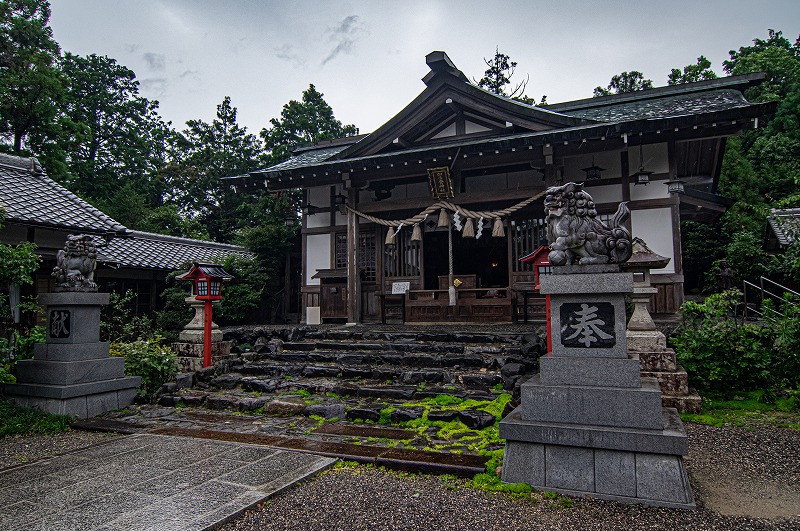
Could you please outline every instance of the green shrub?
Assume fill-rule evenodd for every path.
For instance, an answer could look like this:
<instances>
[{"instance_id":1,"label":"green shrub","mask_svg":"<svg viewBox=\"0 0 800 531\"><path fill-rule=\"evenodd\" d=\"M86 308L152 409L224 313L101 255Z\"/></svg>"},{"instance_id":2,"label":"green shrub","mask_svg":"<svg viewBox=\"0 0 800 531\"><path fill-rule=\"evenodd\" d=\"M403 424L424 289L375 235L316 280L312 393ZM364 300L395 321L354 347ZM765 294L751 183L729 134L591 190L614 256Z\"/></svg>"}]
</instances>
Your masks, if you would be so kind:
<instances>
[{"instance_id":1,"label":"green shrub","mask_svg":"<svg viewBox=\"0 0 800 531\"><path fill-rule=\"evenodd\" d=\"M154 334L153 321L146 315L132 316L129 307L135 297L135 293L131 289L121 295L115 292L110 293L109 304L104 307L101 314L100 333L101 339L114 343L129 342L146 339Z\"/></svg>"},{"instance_id":2,"label":"green shrub","mask_svg":"<svg viewBox=\"0 0 800 531\"><path fill-rule=\"evenodd\" d=\"M792 389L800 386L800 298L785 299L776 312L766 310L767 317L760 323L739 323L732 312L741 299L741 293L736 289L709 296L704 303L686 302L682 307L682 321L677 334L669 340L677 353L678 361L687 370L692 384L702 390L726 393L764 388L777 389Z\"/></svg>"},{"instance_id":3,"label":"green shrub","mask_svg":"<svg viewBox=\"0 0 800 531\"><path fill-rule=\"evenodd\" d=\"M703 390L725 392L737 389L745 390L758 388L769 384L772 355L769 347L771 332L770 328L751 324L740 324L730 314L742 294L737 290L730 290L709 296L704 303L686 302L682 307L682 321L676 336L670 340L677 353L678 361L687 371L693 385Z\"/></svg>"},{"instance_id":4,"label":"green shrub","mask_svg":"<svg viewBox=\"0 0 800 531\"><path fill-rule=\"evenodd\" d=\"M178 371L175 352L161 344L161 338L157 337L151 340L140 340L128 343L116 343L111 345L111 355L124 357L125 363L125 374L129 376L140 376L142 380L138 392L150 401L162 385L174 378Z\"/></svg>"}]
</instances>

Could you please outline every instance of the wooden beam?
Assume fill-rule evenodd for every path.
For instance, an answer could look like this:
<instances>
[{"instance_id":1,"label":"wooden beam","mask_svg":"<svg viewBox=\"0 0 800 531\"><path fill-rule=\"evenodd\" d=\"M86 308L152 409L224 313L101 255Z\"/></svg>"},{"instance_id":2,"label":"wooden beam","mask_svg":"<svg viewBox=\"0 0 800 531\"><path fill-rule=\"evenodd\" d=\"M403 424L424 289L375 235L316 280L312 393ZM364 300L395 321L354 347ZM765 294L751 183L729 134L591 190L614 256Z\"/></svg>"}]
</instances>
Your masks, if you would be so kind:
<instances>
[{"instance_id":1,"label":"wooden beam","mask_svg":"<svg viewBox=\"0 0 800 531\"><path fill-rule=\"evenodd\" d=\"M360 284L360 278L358 268L359 221L358 216L348 209L347 219L347 323L359 323L361 319L360 310L361 303ZM347 189L348 199L348 204L353 206L353 208L358 208L358 190L354 188Z\"/></svg>"}]
</instances>

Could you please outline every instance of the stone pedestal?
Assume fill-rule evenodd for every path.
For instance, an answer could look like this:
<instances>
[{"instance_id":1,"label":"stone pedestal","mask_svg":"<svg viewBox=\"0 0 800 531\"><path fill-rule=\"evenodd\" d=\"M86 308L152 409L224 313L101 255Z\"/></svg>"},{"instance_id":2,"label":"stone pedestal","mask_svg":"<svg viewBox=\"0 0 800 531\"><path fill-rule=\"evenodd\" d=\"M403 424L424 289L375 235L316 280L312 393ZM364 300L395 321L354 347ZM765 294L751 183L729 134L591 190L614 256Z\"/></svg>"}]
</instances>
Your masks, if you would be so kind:
<instances>
[{"instance_id":1,"label":"stone pedestal","mask_svg":"<svg viewBox=\"0 0 800 531\"><path fill-rule=\"evenodd\" d=\"M124 377L124 358L109 357L109 343L99 341L100 308L109 301L109 294L85 292L62 292L39 295L39 302L46 308L47 324L46 343L35 345L34 359L19 361L16 370L17 384L4 384L0 389L5 396L20 405L37 408L45 412L87 418L114 409L125 407L131 404L141 380L139 377Z\"/></svg>"},{"instance_id":2,"label":"stone pedestal","mask_svg":"<svg viewBox=\"0 0 800 531\"><path fill-rule=\"evenodd\" d=\"M179 341L171 345L177 357L177 361L183 372L193 372L203 368L204 344L204 302L196 300L193 295L184 299L195 311L194 317L179 334ZM223 333L217 324L212 322L212 346L211 350L212 364L231 358L232 341L223 341ZM217 301L211 303L217 305Z\"/></svg>"},{"instance_id":3,"label":"stone pedestal","mask_svg":"<svg viewBox=\"0 0 800 531\"><path fill-rule=\"evenodd\" d=\"M553 266L553 274L541 278L541 293L551 295L551 327L553 355L540 358L540 374L521 386L521 405L500 422L500 434L506 441L502 480L508 482L526 482L539 489L620 501L672 507L695 507L682 457L688 450L687 438L676 410L662 407L660 388L657 379L640 377L640 359L628 355L624 295L633 291L632 274L615 272L616 266Z\"/></svg>"}]
</instances>

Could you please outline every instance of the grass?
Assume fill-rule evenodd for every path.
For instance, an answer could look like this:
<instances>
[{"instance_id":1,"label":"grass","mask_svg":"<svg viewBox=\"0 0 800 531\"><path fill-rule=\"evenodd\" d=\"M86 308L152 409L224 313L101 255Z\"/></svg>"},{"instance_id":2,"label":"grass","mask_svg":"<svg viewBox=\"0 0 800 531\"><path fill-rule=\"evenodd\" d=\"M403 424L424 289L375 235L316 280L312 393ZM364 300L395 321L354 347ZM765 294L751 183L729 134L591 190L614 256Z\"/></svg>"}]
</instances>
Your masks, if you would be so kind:
<instances>
[{"instance_id":1,"label":"grass","mask_svg":"<svg viewBox=\"0 0 800 531\"><path fill-rule=\"evenodd\" d=\"M726 397L715 395L709 395L703 398L703 414L681 414L681 420L718 427L728 424L745 427L752 426L773 426L800 430L800 392L796 391L790 392L788 397L776 397L770 393L763 390L747 392L738 392L732 397Z\"/></svg>"},{"instance_id":2,"label":"grass","mask_svg":"<svg viewBox=\"0 0 800 531\"><path fill-rule=\"evenodd\" d=\"M71 417L43 413L33 409L18 407L5 400L0 400L0 438L13 435L34 434L49 434L60 433L68 430Z\"/></svg>"}]
</instances>

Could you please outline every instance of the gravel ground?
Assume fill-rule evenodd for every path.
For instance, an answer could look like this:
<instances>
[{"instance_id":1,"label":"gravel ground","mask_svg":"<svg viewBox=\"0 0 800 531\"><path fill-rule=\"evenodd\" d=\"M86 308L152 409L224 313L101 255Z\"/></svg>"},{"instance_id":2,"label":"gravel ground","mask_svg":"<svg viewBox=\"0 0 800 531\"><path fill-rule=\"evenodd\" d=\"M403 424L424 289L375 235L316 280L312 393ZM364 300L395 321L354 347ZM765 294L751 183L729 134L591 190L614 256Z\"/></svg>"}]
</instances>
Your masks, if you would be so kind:
<instances>
[{"instance_id":1,"label":"gravel ground","mask_svg":"<svg viewBox=\"0 0 800 531\"><path fill-rule=\"evenodd\" d=\"M462 530L557 529L648 529L673 531L677 529L800 530L800 431L772 428L719 428L686 424L691 447L686 462L699 510L648 508L602 501L573 498L573 507L565 508L556 500L547 500L537 493L525 498L475 491L460 480L446 480L430 476L405 477L394 473L361 467L354 469L334 469L275 498L222 528L227 531L256 530L355 530L389 529Z\"/></svg>"},{"instance_id":2,"label":"gravel ground","mask_svg":"<svg viewBox=\"0 0 800 531\"><path fill-rule=\"evenodd\" d=\"M571 507L564 507L563 498L548 500L539 493L522 497L476 491L468 486L466 481L420 475L412 476L363 467L334 469L291 489L225 526L223 530L362 530L385 529L466 530L471 531L529 529L646 529L674 531L678 529L800 530L800 431L765 427L747 429L734 427L716 428L687 423L690 447L686 462L699 510L648 508L603 501L573 498ZM0 440L0 468L44 458L108 440L115 435L75 430L60 435L11 437Z\"/></svg>"}]
</instances>

